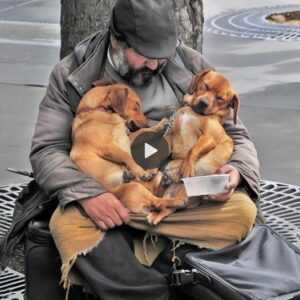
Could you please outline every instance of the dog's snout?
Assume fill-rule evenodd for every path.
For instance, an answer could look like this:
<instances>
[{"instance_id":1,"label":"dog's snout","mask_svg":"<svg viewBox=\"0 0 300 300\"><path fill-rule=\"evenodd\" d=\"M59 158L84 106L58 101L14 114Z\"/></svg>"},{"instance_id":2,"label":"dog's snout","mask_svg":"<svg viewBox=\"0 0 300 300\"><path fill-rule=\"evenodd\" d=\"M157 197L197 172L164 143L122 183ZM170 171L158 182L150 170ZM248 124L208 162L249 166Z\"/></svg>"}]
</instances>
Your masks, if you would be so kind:
<instances>
[{"instance_id":1,"label":"dog's snout","mask_svg":"<svg viewBox=\"0 0 300 300\"><path fill-rule=\"evenodd\" d=\"M209 103L208 99L204 98L199 101L199 102L192 106L193 110L194 110L199 113L204 113L204 112L209 105Z\"/></svg>"},{"instance_id":2,"label":"dog's snout","mask_svg":"<svg viewBox=\"0 0 300 300\"><path fill-rule=\"evenodd\" d=\"M134 132L138 130L139 129L141 128L139 127L138 127L134 121L131 121L130 123L129 121L128 128L131 132Z\"/></svg>"},{"instance_id":3,"label":"dog's snout","mask_svg":"<svg viewBox=\"0 0 300 300\"><path fill-rule=\"evenodd\" d=\"M209 105L209 101L206 99L202 99L198 104L199 107L203 109L207 108Z\"/></svg>"},{"instance_id":4,"label":"dog's snout","mask_svg":"<svg viewBox=\"0 0 300 300\"><path fill-rule=\"evenodd\" d=\"M134 132L142 128L146 128L150 126L149 125L148 122L142 122L130 121L127 125L128 129L132 132Z\"/></svg>"},{"instance_id":5,"label":"dog's snout","mask_svg":"<svg viewBox=\"0 0 300 300\"><path fill-rule=\"evenodd\" d=\"M195 103L192 105L192 109L196 112L202 114L204 114L205 110L208 108L209 104L209 103L208 99L204 98L199 101L200 102Z\"/></svg>"}]
</instances>

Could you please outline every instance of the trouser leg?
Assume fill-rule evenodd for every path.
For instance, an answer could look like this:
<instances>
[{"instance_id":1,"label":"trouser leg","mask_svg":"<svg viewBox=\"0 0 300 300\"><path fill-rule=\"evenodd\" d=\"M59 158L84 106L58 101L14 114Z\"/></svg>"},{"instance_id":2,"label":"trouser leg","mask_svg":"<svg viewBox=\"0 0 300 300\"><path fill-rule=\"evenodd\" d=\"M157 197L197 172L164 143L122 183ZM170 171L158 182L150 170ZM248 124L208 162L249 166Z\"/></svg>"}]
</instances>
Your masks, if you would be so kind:
<instances>
[{"instance_id":1,"label":"trouser leg","mask_svg":"<svg viewBox=\"0 0 300 300\"><path fill-rule=\"evenodd\" d=\"M102 300L138 300L142 299L146 300L150 299L157 300L165 300L169 299L169 286L167 280L163 274L152 268L141 265L136 258L133 252L132 238L128 232L126 227L120 227L107 232L101 243L90 252L85 255L78 256L75 264L74 269L83 279L98 298Z\"/></svg>"},{"instance_id":2,"label":"trouser leg","mask_svg":"<svg viewBox=\"0 0 300 300\"><path fill-rule=\"evenodd\" d=\"M127 234L128 226L108 231L104 238L99 245L86 255L79 256L74 267L98 298L103 300L124 299L168 299L169 293L168 283L164 276L156 270L144 266L139 263L132 252L132 238ZM196 234L199 241L203 243L203 247L214 248L221 248L231 245L245 237L251 230L255 217L256 209L250 198L243 193L237 191L230 200L224 203L208 203L200 205L197 210L179 211L167 218L155 228L157 233L173 237L178 232L182 234L185 227L187 236ZM64 265L66 271L74 258L72 254L83 253L85 249L91 249L95 241L100 240L100 232L96 230L88 218L83 218L73 206L61 213L58 209L52 216L50 227L57 246L60 251ZM138 219L134 222L132 218L131 226L144 230L149 230L149 225L144 224L145 220ZM190 225L192 216L192 232ZM67 272L64 276L68 279Z\"/></svg>"},{"instance_id":3,"label":"trouser leg","mask_svg":"<svg viewBox=\"0 0 300 300\"><path fill-rule=\"evenodd\" d=\"M203 201L197 206L184 210L179 210L164 219L153 229L151 227L150 231L158 235L169 236L176 240L191 241L191 243L196 243L202 247L213 249L219 249L230 246L246 237L251 231L256 218L257 208L253 202L246 193L240 191L236 191L229 200L224 202L212 201ZM149 225L144 217L140 216L132 216L130 226L143 231L149 230Z\"/></svg>"}]
</instances>

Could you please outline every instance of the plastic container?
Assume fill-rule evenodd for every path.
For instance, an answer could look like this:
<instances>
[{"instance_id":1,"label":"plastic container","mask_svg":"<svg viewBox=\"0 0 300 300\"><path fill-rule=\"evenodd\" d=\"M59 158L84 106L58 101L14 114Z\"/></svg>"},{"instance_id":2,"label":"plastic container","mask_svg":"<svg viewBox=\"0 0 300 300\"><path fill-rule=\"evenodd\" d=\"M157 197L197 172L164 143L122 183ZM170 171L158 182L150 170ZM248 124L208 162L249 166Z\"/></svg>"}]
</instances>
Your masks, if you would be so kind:
<instances>
[{"instance_id":1,"label":"plastic container","mask_svg":"<svg viewBox=\"0 0 300 300\"><path fill-rule=\"evenodd\" d=\"M186 192L188 197L206 195L220 193L225 193L227 192L226 185L228 184L229 180L229 174L218 174L218 175L196 176L195 177L183 178L181 179L183 180Z\"/></svg>"}]
</instances>

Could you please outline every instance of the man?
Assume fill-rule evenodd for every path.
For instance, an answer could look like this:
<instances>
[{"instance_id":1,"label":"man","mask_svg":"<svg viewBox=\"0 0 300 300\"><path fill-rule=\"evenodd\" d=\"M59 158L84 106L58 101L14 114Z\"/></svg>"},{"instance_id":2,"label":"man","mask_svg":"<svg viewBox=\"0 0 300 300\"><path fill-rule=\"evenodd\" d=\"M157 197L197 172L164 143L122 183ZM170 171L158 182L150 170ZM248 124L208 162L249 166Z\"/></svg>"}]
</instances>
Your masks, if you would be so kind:
<instances>
[{"instance_id":1,"label":"man","mask_svg":"<svg viewBox=\"0 0 300 300\"><path fill-rule=\"evenodd\" d=\"M71 125L80 99L91 87L93 82L107 76L112 78L117 82L123 82L131 86L141 97L145 114L151 120L156 121L170 114L174 109L182 105L182 97L186 92L193 75L210 67L199 53L183 45L177 40L174 16L169 1L151 0L118 0L112 13L109 30L103 33L96 33L79 44L72 53L57 64L52 73L46 95L41 104L32 145L30 158L36 180L50 198L58 198L61 209L73 204L79 205L86 215L102 230L107 230L105 237L101 243L87 254L78 256L73 269L99 299L169 299L170 295L169 285L164 274L169 272L172 264L170 258L170 244L154 262L152 268L141 265L133 254L132 231L125 225L130 222L129 212L114 195L106 192L99 184L79 170L70 160L69 155L71 147ZM231 162L220 169L219 173L230 173L230 181L227 194L211 195L207 199L222 202L230 201L238 187L247 191L253 200L257 200L259 191L258 176L258 163L255 149L242 123L239 121L237 126L232 126L232 120L228 120L223 126L234 141L235 147ZM180 248L181 256L188 251L196 251L196 247L186 245ZM250 198L244 193L241 205ZM250 220L254 219L255 211L249 211ZM247 226L249 232L253 224L252 220Z\"/></svg>"}]
</instances>

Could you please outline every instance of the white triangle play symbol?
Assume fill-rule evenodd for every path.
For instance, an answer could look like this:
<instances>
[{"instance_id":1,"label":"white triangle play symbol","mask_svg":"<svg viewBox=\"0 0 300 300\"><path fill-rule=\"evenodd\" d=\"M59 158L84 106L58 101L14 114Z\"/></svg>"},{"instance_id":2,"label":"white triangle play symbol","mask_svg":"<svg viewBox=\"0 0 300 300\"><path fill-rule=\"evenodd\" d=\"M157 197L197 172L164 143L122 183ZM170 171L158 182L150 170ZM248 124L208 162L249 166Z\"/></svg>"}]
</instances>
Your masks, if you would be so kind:
<instances>
[{"instance_id":1,"label":"white triangle play symbol","mask_svg":"<svg viewBox=\"0 0 300 300\"><path fill-rule=\"evenodd\" d=\"M157 152L158 152L158 150L149 144L147 143L145 143L144 146L144 157L147 158L151 156Z\"/></svg>"}]
</instances>

